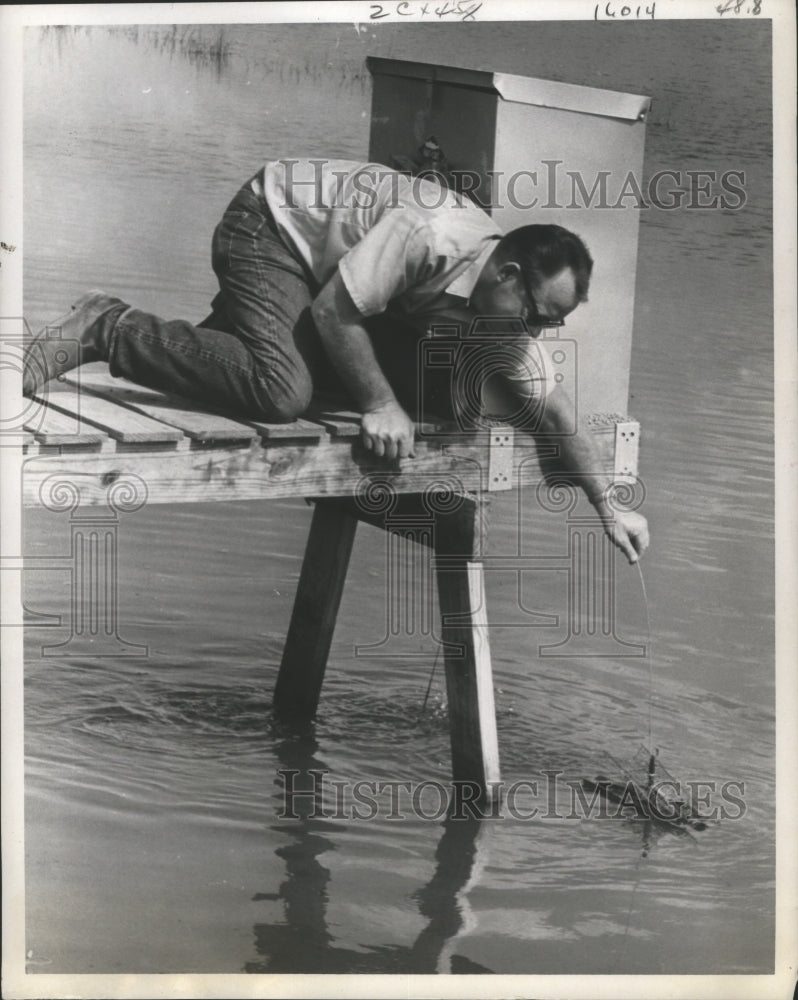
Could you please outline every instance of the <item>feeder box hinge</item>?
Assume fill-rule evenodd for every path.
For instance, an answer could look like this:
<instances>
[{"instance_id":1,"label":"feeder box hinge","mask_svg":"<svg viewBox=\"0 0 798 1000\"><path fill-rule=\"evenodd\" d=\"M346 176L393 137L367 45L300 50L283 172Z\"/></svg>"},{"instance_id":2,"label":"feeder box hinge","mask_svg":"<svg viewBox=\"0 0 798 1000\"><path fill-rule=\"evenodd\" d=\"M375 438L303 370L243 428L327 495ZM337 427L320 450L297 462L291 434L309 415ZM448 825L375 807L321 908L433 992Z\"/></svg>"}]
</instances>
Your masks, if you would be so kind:
<instances>
[{"instance_id":1,"label":"feeder box hinge","mask_svg":"<svg viewBox=\"0 0 798 1000\"><path fill-rule=\"evenodd\" d=\"M615 443L614 474L616 478L627 476L636 478L638 474L638 463L640 432L640 425L638 421L633 420L617 421L615 428Z\"/></svg>"},{"instance_id":2,"label":"feeder box hinge","mask_svg":"<svg viewBox=\"0 0 798 1000\"><path fill-rule=\"evenodd\" d=\"M509 426L495 426L490 429L488 460L488 491L503 491L513 489L513 467L514 429Z\"/></svg>"}]
</instances>

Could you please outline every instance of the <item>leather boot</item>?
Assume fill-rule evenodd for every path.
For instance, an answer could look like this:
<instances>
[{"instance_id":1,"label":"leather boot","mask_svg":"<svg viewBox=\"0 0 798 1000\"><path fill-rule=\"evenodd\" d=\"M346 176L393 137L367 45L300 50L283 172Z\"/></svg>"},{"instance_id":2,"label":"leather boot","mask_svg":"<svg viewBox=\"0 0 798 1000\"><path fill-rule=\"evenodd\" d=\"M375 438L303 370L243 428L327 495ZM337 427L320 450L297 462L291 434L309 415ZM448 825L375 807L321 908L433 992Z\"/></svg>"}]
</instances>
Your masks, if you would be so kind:
<instances>
[{"instance_id":1,"label":"leather boot","mask_svg":"<svg viewBox=\"0 0 798 1000\"><path fill-rule=\"evenodd\" d=\"M23 374L23 395L31 396L50 380L82 364L100 360L108 360L110 334L117 318L128 307L126 303L101 291L94 290L86 293L75 302L67 314L50 324L36 337L25 351Z\"/></svg>"}]
</instances>

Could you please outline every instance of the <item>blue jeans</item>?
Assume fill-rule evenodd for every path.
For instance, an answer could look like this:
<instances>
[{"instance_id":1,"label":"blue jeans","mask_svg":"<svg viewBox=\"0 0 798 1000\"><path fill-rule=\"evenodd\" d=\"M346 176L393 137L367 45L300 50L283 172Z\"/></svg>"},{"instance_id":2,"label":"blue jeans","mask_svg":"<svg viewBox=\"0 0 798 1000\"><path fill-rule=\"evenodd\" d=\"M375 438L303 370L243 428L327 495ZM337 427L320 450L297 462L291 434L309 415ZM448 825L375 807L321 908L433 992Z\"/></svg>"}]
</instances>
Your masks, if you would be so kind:
<instances>
[{"instance_id":1,"label":"blue jeans","mask_svg":"<svg viewBox=\"0 0 798 1000\"><path fill-rule=\"evenodd\" d=\"M110 372L147 386L195 398L210 406L267 421L290 421L307 409L314 389L334 392L343 390L331 368L309 310L318 289L313 278L279 236L266 202L246 185L235 195L213 235L212 264L220 285L209 317L197 325L183 320L166 320L133 308L109 314L102 338L107 345Z\"/></svg>"}]
</instances>

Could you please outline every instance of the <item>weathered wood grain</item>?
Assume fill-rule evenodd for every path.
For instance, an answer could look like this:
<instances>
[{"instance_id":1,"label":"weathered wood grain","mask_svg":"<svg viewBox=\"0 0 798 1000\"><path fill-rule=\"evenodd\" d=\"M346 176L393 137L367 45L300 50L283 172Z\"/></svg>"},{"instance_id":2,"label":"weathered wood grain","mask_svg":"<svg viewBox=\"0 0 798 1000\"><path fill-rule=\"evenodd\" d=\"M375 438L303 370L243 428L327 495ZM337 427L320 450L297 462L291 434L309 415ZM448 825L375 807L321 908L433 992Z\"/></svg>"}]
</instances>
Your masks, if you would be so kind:
<instances>
[{"instance_id":1,"label":"weathered wood grain","mask_svg":"<svg viewBox=\"0 0 798 1000\"><path fill-rule=\"evenodd\" d=\"M330 434L336 437L352 438L360 436L362 415L353 411L322 409L317 411L311 408L309 416L328 430Z\"/></svg>"},{"instance_id":2,"label":"weathered wood grain","mask_svg":"<svg viewBox=\"0 0 798 1000\"><path fill-rule=\"evenodd\" d=\"M327 429L321 424L300 418L290 422L274 424L257 421L247 421L260 436L270 441L281 440L319 440L327 436Z\"/></svg>"},{"instance_id":3,"label":"weathered wood grain","mask_svg":"<svg viewBox=\"0 0 798 1000\"><path fill-rule=\"evenodd\" d=\"M280 439L317 440L326 436L326 429L320 424L302 418L280 424L230 417L203 408L195 401L139 386L124 379L116 379L101 371L89 371L80 379L80 385L87 391L112 401L134 412L140 412L171 426L179 428L190 438L202 442L252 439L258 436L272 440Z\"/></svg>"},{"instance_id":4,"label":"weathered wood grain","mask_svg":"<svg viewBox=\"0 0 798 1000\"><path fill-rule=\"evenodd\" d=\"M87 503L102 503L108 480L129 472L143 478L148 486L148 503L266 499L278 497L352 495L365 475L387 480L397 492L421 492L432 482L443 479L465 489L481 490L487 471L483 446L477 441L444 448L428 445L417 448L416 458L400 462L378 459L357 441L330 439L318 442L286 442L261 446L259 441L249 445L197 448L180 452L163 452L66 455L30 458L24 462L24 494L27 502L36 503L37 481L51 474L64 475L80 486Z\"/></svg>"},{"instance_id":5,"label":"weathered wood grain","mask_svg":"<svg viewBox=\"0 0 798 1000\"><path fill-rule=\"evenodd\" d=\"M195 402L180 397L139 386L124 379L116 379L105 371L81 370L79 377L66 375L67 384L80 387L81 397L87 399L100 398L120 413L123 423L129 421L132 426L136 413L162 425L164 431L174 434L177 429L190 439L205 442L255 439L259 434L253 426L204 409Z\"/></svg>"},{"instance_id":6,"label":"weathered wood grain","mask_svg":"<svg viewBox=\"0 0 798 1000\"><path fill-rule=\"evenodd\" d=\"M417 441L415 459L398 460L378 459L356 439L329 438L316 441L261 441L205 445L181 451L124 452L121 447L112 454L81 453L31 457L24 462L25 502L36 503L37 480L56 472L82 484L87 503L102 503L108 477L129 473L142 477L148 484L150 503L187 502L262 499L297 496L352 496L364 476L383 478L398 493L420 492L439 480L470 491L487 489L488 463L484 432L442 444L426 440ZM541 475L536 450L530 441L517 442L513 455L513 488L538 483Z\"/></svg>"},{"instance_id":7,"label":"weathered wood grain","mask_svg":"<svg viewBox=\"0 0 798 1000\"><path fill-rule=\"evenodd\" d=\"M48 390L47 401L48 409L56 410L73 417L81 422L98 428L114 439L122 442L159 444L180 442L184 436L180 431L142 414L123 409L113 402L85 391L74 382L66 380Z\"/></svg>"},{"instance_id":8,"label":"weathered wood grain","mask_svg":"<svg viewBox=\"0 0 798 1000\"><path fill-rule=\"evenodd\" d=\"M490 488L490 429L463 432L454 425L418 425L414 459L383 460L366 450L360 439L360 413L336 407L323 397L315 401L306 418L286 425L236 420L194 407L189 401L112 378L105 369L89 366L66 376L66 382L51 386L44 418L38 413L35 429L40 432L25 464L25 502L36 503L39 482L52 473L80 483L86 503L103 503L108 482L124 474L134 474L147 481L149 503L264 499L295 496L353 496L364 477L381 477L399 494L421 492L435 481L454 482L456 489L480 491ZM511 457L503 452L503 485L510 488L537 483L541 478L540 450L530 436L515 433ZM614 471L618 419L595 420L593 429L603 471ZM556 443L542 449L556 450Z\"/></svg>"},{"instance_id":9,"label":"weathered wood grain","mask_svg":"<svg viewBox=\"0 0 798 1000\"><path fill-rule=\"evenodd\" d=\"M25 425L39 444L46 445L63 445L76 446L98 444L108 440L108 435L101 430L87 425L71 414L64 413L50 406L42 408L31 423ZM43 402L40 397L33 397L35 401Z\"/></svg>"},{"instance_id":10,"label":"weathered wood grain","mask_svg":"<svg viewBox=\"0 0 798 1000\"><path fill-rule=\"evenodd\" d=\"M468 501L451 521L449 532L436 531L435 541L437 582L441 614L452 759L452 781L475 782L484 797L490 798L497 794L500 772L483 567L480 561L467 554L481 551L482 515L480 501Z\"/></svg>"}]
</instances>

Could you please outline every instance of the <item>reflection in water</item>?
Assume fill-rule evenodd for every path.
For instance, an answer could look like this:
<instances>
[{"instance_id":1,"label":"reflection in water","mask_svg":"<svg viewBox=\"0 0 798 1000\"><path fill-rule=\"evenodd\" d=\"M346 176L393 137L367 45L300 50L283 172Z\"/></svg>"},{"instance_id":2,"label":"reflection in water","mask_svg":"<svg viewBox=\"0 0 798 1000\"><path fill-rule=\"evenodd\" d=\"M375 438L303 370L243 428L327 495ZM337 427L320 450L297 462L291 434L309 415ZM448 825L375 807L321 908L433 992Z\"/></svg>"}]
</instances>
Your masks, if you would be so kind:
<instances>
[{"instance_id":1,"label":"reflection in water","mask_svg":"<svg viewBox=\"0 0 798 1000\"><path fill-rule=\"evenodd\" d=\"M447 818L436 852L436 868L432 879L415 894L418 900L420 913L429 919L429 923L419 935L410 950L413 971L463 974L492 971L453 952L459 936L472 930L477 924L468 900L468 893L477 883L486 863L486 856L491 820L470 816L464 819Z\"/></svg>"},{"instance_id":2,"label":"reflection in water","mask_svg":"<svg viewBox=\"0 0 798 1000\"><path fill-rule=\"evenodd\" d=\"M255 947L264 960L246 963L243 971L251 973L470 973L488 973L493 971L453 952L459 935L476 925L467 898L484 866L489 820L474 818L446 819L436 853L436 868L430 881L415 894L421 914L428 922L411 946L369 946L366 952L335 946L326 918L330 872L317 858L325 852L336 850L334 823L317 817L322 805L319 793L295 795L292 808L300 818L289 827L284 824L272 827L282 838L288 834L293 840L274 852L285 863L286 877L276 893L256 893L254 901L283 901L285 922L259 923L254 927ZM283 768L295 769L305 774L313 770L326 771L325 763L315 756L318 746L311 723L285 731L285 737L276 744L276 754ZM282 806L282 792L276 795Z\"/></svg>"},{"instance_id":3,"label":"reflection in water","mask_svg":"<svg viewBox=\"0 0 798 1000\"><path fill-rule=\"evenodd\" d=\"M299 972L316 973L332 971L328 964L332 937L326 923L327 886L331 873L316 859L319 855L335 849L335 843L323 834L332 830L334 825L327 820L315 818L315 813L320 810L321 802L314 795L296 795L293 807L300 818L293 827L277 826L271 827L283 837L288 833L293 839L288 845L277 848L275 854L284 861L287 876L277 893L256 893L254 900L284 900L285 923L257 924L254 930L257 952L267 957L265 963L246 963L245 972ZM283 767L304 771L325 767L314 755L318 748L311 723L298 726L275 744L276 756ZM282 800L282 792L277 792L276 798Z\"/></svg>"}]
</instances>

